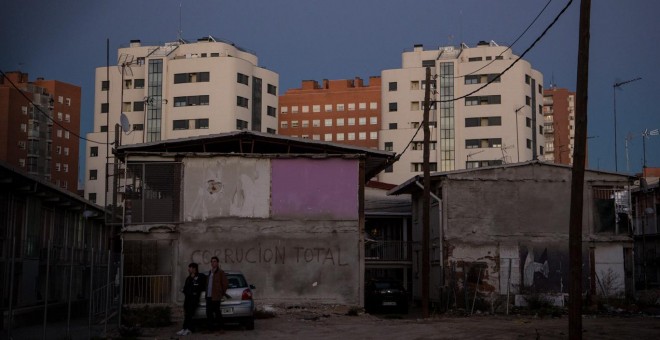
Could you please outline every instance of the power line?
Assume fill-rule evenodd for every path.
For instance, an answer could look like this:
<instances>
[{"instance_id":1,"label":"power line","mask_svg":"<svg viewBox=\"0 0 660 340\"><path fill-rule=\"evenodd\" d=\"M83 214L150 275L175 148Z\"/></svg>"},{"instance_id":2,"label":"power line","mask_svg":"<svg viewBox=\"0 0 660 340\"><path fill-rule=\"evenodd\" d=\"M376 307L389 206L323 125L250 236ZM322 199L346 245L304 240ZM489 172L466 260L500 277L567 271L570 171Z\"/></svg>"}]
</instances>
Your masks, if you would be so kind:
<instances>
[{"instance_id":1,"label":"power line","mask_svg":"<svg viewBox=\"0 0 660 340\"><path fill-rule=\"evenodd\" d=\"M33 100L28 97L25 93L25 91L21 89L6 75L4 71L0 70L0 72L5 80L7 80L11 86L19 92L26 100L49 120L66 131L73 135L79 139L102 145L107 145L104 143L92 140L86 138L81 136L75 132L64 126L52 118L49 114L45 112L41 109L41 105L35 104Z\"/></svg>"},{"instance_id":2,"label":"power line","mask_svg":"<svg viewBox=\"0 0 660 340\"><path fill-rule=\"evenodd\" d=\"M482 90L488 86L492 83L499 79L526 55L545 35L555 24L558 20L566 11L570 6L574 0L570 0L555 17L553 20L544 30L524 52L512 63L500 73L487 82L482 86L462 96L455 98L444 100L439 100L431 102L433 103L444 103L457 101L463 99L476 93ZM407 150L410 145L414 140L419 131L423 124L420 124L415 133L402 152L395 156L395 160L398 160Z\"/></svg>"},{"instance_id":3,"label":"power line","mask_svg":"<svg viewBox=\"0 0 660 340\"><path fill-rule=\"evenodd\" d=\"M502 56L506 52L511 49L534 24L546 9L553 0L549 0L546 4L533 20L527 27L506 49L501 52L498 56ZM455 79L464 78L465 76L472 75L478 72L487 67L493 63L497 60L497 57L480 68L467 74L455 77L452 77Z\"/></svg>"}]
</instances>

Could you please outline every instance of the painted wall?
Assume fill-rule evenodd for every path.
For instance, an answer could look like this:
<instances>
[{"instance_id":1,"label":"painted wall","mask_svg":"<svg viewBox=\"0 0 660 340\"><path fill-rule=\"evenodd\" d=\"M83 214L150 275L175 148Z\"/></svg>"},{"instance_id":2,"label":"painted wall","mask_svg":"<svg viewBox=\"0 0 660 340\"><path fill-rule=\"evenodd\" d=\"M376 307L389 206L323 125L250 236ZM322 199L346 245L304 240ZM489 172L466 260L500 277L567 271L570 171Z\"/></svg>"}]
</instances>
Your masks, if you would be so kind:
<instances>
[{"instance_id":1,"label":"painted wall","mask_svg":"<svg viewBox=\"0 0 660 340\"><path fill-rule=\"evenodd\" d=\"M223 270L241 270L250 283L257 287L255 298L259 301L293 303L314 302L361 305L361 289L364 275L360 250L362 236L360 230L358 197L360 188L358 159L323 158L319 159L304 158L262 159L230 156L207 158L184 158L184 201L185 223L177 227L179 237L174 272L174 283L184 282L189 262L197 262L202 270L209 270L211 256L218 256ZM176 294L175 300L182 302L182 294Z\"/></svg>"}]
</instances>

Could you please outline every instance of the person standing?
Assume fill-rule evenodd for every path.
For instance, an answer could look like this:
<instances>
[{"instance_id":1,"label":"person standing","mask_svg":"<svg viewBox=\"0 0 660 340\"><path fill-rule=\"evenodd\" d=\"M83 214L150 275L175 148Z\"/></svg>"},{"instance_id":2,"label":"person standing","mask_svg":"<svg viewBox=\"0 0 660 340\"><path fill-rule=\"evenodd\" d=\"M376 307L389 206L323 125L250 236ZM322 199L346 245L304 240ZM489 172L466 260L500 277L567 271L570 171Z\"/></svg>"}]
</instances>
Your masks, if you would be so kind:
<instances>
[{"instance_id":1,"label":"person standing","mask_svg":"<svg viewBox=\"0 0 660 340\"><path fill-rule=\"evenodd\" d=\"M192 320L196 310L198 307L201 294L204 290L204 282L205 284L204 274L200 274L198 271L198 264L193 262L189 264L188 269L189 276L187 277L184 285L183 292L185 297L184 302L184 317L183 328L175 334L184 336L192 333L194 328Z\"/></svg>"},{"instance_id":2,"label":"person standing","mask_svg":"<svg viewBox=\"0 0 660 340\"><path fill-rule=\"evenodd\" d=\"M218 257L214 256L211 259L211 269L207 276L206 299L206 310L207 322L209 331L213 331L216 323L221 326L222 324L222 315L220 307L221 301L225 294L228 287L228 280L226 275L223 270L219 266L219 261Z\"/></svg>"}]
</instances>

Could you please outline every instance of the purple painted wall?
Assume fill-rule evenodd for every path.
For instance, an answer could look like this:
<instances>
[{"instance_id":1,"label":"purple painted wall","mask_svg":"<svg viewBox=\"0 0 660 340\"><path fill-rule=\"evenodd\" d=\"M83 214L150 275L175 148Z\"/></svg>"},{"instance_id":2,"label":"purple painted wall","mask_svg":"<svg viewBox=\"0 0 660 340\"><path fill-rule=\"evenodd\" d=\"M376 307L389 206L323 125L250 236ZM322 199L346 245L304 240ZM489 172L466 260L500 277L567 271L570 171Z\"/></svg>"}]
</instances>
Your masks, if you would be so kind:
<instances>
[{"instance_id":1,"label":"purple painted wall","mask_svg":"<svg viewBox=\"0 0 660 340\"><path fill-rule=\"evenodd\" d=\"M359 160L355 159L334 159L275 159L271 160L271 218L290 218L336 220L358 220Z\"/></svg>"}]
</instances>

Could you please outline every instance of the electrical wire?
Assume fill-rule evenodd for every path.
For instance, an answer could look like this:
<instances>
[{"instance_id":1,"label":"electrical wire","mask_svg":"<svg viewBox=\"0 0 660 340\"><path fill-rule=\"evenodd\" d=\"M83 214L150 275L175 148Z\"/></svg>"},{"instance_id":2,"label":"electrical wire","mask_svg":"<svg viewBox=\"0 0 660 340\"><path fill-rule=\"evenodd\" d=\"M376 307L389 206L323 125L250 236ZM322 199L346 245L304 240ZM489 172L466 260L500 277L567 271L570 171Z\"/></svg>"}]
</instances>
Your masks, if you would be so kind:
<instances>
[{"instance_id":1,"label":"electrical wire","mask_svg":"<svg viewBox=\"0 0 660 340\"><path fill-rule=\"evenodd\" d=\"M48 113L44 112L41 108L41 105L35 104L33 100L28 97L25 93L25 91L21 89L6 75L4 71L0 70L0 73L6 81L8 81L10 85L20 93L22 97L23 97L35 108L41 113L49 120L66 131L73 135L79 139L94 143L101 145L106 145L106 143L95 141L81 136L75 132L64 126L51 117Z\"/></svg>"},{"instance_id":2,"label":"electrical wire","mask_svg":"<svg viewBox=\"0 0 660 340\"><path fill-rule=\"evenodd\" d=\"M546 4L533 20L521 34L504 50L497 56L502 56L502 55L513 47L536 22L538 19L550 4L553 0L549 0ZM472 75L482 70L499 59L495 58L483 66L476 70L471 72L464 75L453 77L455 79L463 78L469 75ZM447 78L446 76L442 78Z\"/></svg>"},{"instance_id":3,"label":"electrical wire","mask_svg":"<svg viewBox=\"0 0 660 340\"><path fill-rule=\"evenodd\" d=\"M439 103L445 103L457 101L463 99L476 93L482 90L497 80L509 70L523 58L547 33L555 24L562 15L563 15L573 2L573 0L569 0L568 2L556 16L553 20L544 30L524 52L512 63L500 73L487 82L482 86L462 96L455 98L444 100L433 101L432 104ZM415 133L402 152L395 156L394 161L399 160L404 153L405 153L423 125L424 124L420 124Z\"/></svg>"}]
</instances>

